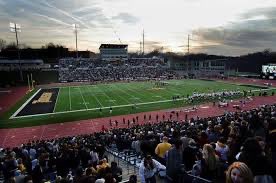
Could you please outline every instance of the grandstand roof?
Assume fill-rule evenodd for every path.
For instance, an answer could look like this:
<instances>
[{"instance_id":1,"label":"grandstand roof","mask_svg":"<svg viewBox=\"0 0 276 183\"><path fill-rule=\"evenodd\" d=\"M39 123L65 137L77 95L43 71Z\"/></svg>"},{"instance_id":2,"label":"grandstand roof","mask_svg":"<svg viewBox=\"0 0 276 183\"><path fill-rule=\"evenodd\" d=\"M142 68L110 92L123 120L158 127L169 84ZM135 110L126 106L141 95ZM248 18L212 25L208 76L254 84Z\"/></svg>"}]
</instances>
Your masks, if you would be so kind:
<instances>
[{"instance_id":1,"label":"grandstand roof","mask_svg":"<svg viewBox=\"0 0 276 183\"><path fill-rule=\"evenodd\" d=\"M125 44L101 44L101 47L100 45L99 49L104 48L125 48L129 46Z\"/></svg>"}]
</instances>

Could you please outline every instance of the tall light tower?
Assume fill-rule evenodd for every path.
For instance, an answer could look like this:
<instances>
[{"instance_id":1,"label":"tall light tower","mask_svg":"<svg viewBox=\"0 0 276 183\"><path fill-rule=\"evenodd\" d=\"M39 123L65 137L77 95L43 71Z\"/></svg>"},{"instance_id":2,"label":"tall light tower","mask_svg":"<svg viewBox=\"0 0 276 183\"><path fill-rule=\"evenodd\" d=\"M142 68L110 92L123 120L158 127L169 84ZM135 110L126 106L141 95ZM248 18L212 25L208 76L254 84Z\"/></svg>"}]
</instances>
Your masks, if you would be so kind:
<instances>
[{"instance_id":1,"label":"tall light tower","mask_svg":"<svg viewBox=\"0 0 276 183\"><path fill-rule=\"evenodd\" d=\"M142 52L142 42L140 40L140 51L139 53L141 56Z\"/></svg>"},{"instance_id":2,"label":"tall light tower","mask_svg":"<svg viewBox=\"0 0 276 183\"><path fill-rule=\"evenodd\" d=\"M189 61L190 47L190 36L188 33L188 39L187 52L187 57L186 61L187 59L186 66L186 72L188 72L189 68L188 69Z\"/></svg>"},{"instance_id":3,"label":"tall light tower","mask_svg":"<svg viewBox=\"0 0 276 183\"><path fill-rule=\"evenodd\" d=\"M143 30L143 35L142 33L143 39L143 50L142 54L144 57L144 28Z\"/></svg>"},{"instance_id":4,"label":"tall light tower","mask_svg":"<svg viewBox=\"0 0 276 183\"><path fill-rule=\"evenodd\" d=\"M190 48L190 35L188 35L188 54L189 56Z\"/></svg>"},{"instance_id":5,"label":"tall light tower","mask_svg":"<svg viewBox=\"0 0 276 183\"><path fill-rule=\"evenodd\" d=\"M23 80L23 76L21 64L20 53L18 39L18 32L21 32L21 26L18 24L14 23L10 23L10 31L14 33L15 33L16 37L17 51L19 63L20 79L22 82Z\"/></svg>"},{"instance_id":6,"label":"tall light tower","mask_svg":"<svg viewBox=\"0 0 276 183\"><path fill-rule=\"evenodd\" d=\"M76 44L75 42L76 46L76 58L78 58L78 51L77 38L78 38L77 35L79 27L79 25L77 24L73 24L73 28L75 33L75 38Z\"/></svg>"}]
</instances>

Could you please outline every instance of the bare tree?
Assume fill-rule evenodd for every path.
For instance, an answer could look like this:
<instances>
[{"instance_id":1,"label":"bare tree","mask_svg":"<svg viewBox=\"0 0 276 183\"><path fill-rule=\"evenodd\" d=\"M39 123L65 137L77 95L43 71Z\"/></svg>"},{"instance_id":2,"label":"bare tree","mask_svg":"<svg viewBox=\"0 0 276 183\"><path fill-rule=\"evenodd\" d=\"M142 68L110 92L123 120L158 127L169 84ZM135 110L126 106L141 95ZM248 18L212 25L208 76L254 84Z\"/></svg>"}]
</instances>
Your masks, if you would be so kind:
<instances>
[{"instance_id":1,"label":"bare tree","mask_svg":"<svg viewBox=\"0 0 276 183\"><path fill-rule=\"evenodd\" d=\"M6 46L6 41L0 38L0 51L2 51Z\"/></svg>"},{"instance_id":2,"label":"bare tree","mask_svg":"<svg viewBox=\"0 0 276 183\"><path fill-rule=\"evenodd\" d=\"M17 49L17 46L15 42L11 42L7 45L6 46L5 48L10 49Z\"/></svg>"}]
</instances>

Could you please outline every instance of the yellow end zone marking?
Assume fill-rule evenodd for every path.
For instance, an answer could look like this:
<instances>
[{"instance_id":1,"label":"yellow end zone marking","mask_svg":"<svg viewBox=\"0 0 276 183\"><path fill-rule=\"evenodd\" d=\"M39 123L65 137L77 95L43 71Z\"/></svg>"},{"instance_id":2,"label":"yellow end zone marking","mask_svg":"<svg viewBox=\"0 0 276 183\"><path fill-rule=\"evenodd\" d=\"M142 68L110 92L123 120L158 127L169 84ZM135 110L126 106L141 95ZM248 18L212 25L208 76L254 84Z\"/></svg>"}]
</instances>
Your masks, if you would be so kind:
<instances>
[{"instance_id":1,"label":"yellow end zone marking","mask_svg":"<svg viewBox=\"0 0 276 183\"><path fill-rule=\"evenodd\" d=\"M52 92L44 92L40 97L38 100L34 100L32 103L32 104L41 103L50 103L51 101L50 100L53 94Z\"/></svg>"}]
</instances>

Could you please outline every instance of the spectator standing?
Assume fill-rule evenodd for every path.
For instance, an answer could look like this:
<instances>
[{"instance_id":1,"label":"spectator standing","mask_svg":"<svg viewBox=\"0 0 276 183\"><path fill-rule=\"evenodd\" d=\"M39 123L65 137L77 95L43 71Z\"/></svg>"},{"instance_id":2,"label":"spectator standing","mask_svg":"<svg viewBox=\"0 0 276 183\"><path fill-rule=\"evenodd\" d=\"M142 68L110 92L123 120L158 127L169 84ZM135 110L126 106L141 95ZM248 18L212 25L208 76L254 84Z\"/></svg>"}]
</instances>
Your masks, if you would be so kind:
<instances>
[{"instance_id":1,"label":"spectator standing","mask_svg":"<svg viewBox=\"0 0 276 183\"><path fill-rule=\"evenodd\" d=\"M219 157L215 154L215 150L213 148L210 144L205 144L203 147L202 155L203 157L201 163L201 177L211 180L213 180L216 176L217 169L218 167Z\"/></svg>"},{"instance_id":2,"label":"spectator standing","mask_svg":"<svg viewBox=\"0 0 276 183\"><path fill-rule=\"evenodd\" d=\"M116 180L116 182L118 182L122 181L122 168L120 167L118 167L117 163L113 161L112 163L111 161L111 172L113 176L113 178L117 179Z\"/></svg>"},{"instance_id":3,"label":"spectator standing","mask_svg":"<svg viewBox=\"0 0 276 183\"><path fill-rule=\"evenodd\" d=\"M166 172L167 176L168 176L173 179L173 182L177 182L179 179L180 174L184 172L180 171L183 170L182 168L184 168L185 171L185 168L183 162L183 156L182 145L182 141L180 140L176 140L174 145L171 149L167 151L166 156Z\"/></svg>"},{"instance_id":4,"label":"spectator standing","mask_svg":"<svg viewBox=\"0 0 276 183\"><path fill-rule=\"evenodd\" d=\"M168 137L164 136L161 144L160 142L156 147L155 149L155 153L158 157L161 164L162 163L164 166L165 162L165 153L170 149L172 145L169 143L168 142Z\"/></svg>"},{"instance_id":5,"label":"spectator standing","mask_svg":"<svg viewBox=\"0 0 276 183\"><path fill-rule=\"evenodd\" d=\"M183 158L186 169L187 170L191 170L194 164L197 159L197 154L199 153L199 149L198 149L197 145L193 139L189 141L189 143L188 147L185 148L183 152Z\"/></svg>"},{"instance_id":6,"label":"spectator standing","mask_svg":"<svg viewBox=\"0 0 276 183\"><path fill-rule=\"evenodd\" d=\"M227 158L229 150L229 148L227 144L226 146L226 141L224 137L222 137L217 141L216 145L216 149L215 150L219 153L221 161L226 162L227 162Z\"/></svg>"},{"instance_id":7,"label":"spectator standing","mask_svg":"<svg viewBox=\"0 0 276 183\"><path fill-rule=\"evenodd\" d=\"M142 183L156 183L155 173L160 170L165 170L166 168L166 167L156 160L152 159L153 158L149 155L147 155L143 160L141 164L140 165L139 170L139 174L141 182Z\"/></svg>"},{"instance_id":8,"label":"spectator standing","mask_svg":"<svg viewBox=\"0 0 276 183\"><path fill-rule=\"evenodd\" d=\"M272 160L272 168L273 172L272 173L274 180L275 183L276 181L276 118L274 117L273 117L270 122L269 125L268 138L268 142L271 148Z\"/></svg>"},{"instance_id":9,"label":"spectator standing","mask_svg":"<svg viewBox=\"0 0 276 183\"><path fill-rule=\"evenodd\" d=\"M243 146L242 151L238 159L240 161L244 163L250 168L252 172L254 177L259 176L257 177L264 176L271 176L272 174L271 169L272 171L272 165L271 163L265 155L258 141L254 138L249 138L244 142Z\"/></svg>"}]
</instances>

